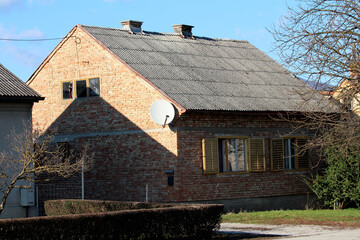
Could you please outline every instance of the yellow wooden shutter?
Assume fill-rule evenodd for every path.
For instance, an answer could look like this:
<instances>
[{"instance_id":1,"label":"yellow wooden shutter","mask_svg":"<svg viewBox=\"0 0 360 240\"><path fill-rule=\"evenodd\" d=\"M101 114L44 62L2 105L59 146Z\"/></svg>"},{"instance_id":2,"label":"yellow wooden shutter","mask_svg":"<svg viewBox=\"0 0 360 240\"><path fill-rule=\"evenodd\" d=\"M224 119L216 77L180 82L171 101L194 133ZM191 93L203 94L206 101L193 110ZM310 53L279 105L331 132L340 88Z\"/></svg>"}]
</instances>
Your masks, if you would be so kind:
<instances>
[{"instance_id":1,"label":"yellow wooden shutter","mask_svg":"<svg viewBox=\"0 0 360 240\"><path fill-rule=\"evenodd\" d=\"M218 143L218 139L216 138L212 138L210 139L203 139L202 143L203 151L203 169L205 174L219 173L219 162Z\"/></svg>"},{"instance_id":2,"label":"yellow wooden shutter","mask_svg":"<svg viewBox=\"0 0 360 240\"><path fill-rule=\"evenodd\" d=\"M305 148L307 147L305 146L308 140L307 138L298 138L297 141L298 150L299 154L297 155L298 163L298 168L301 169L307 169L309 168L310 158L309 149Z\"/></svg>"},{"instance_id":3,"label":"yellow wooden shutter","mask_svg":"<svg viewBox=\"0 0 360 240\"><path fill-rule=\"evenodd\" d=\"M249 151L250 157L249 155L250 165L250 171L265 171L265 163L264 144L264 140L262 139L249 139L250 147L249 146Z\"/></svg>"},{"instance_id":4,"label":"yellow wooden shutter","mask_svg":"<svg viewBox=\"0 0 360 240\"><path fill-rule=\"evenodd\" d=\"M272 169L273 171L277 171L284 170L284 158L283 154L284 148L283 143L283 139L272 139L271 142L271 163Z\"/></svg>"}]
</instances>

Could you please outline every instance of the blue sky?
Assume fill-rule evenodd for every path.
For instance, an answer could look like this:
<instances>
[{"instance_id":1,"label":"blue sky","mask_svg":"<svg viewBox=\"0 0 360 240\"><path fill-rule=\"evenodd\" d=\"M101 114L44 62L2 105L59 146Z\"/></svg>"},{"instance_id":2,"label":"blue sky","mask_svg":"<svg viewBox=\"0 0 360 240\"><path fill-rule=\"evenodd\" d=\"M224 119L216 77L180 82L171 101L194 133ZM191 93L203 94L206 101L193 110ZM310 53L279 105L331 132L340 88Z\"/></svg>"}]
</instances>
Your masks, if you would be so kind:
<instances>
[{"instance_id":1,"label":"blue sky","mask_svg":"<svg viewBox=\"0 0 360 240\"><path fill-rule=\"evenodd\" d=\"M276 52L270 52L272 47L273 39L266 29L278 24L279 18L287 12L287 6L296 6L296 0L0 0L0 62L3 65L25 82L58 43L60 39L49 41L6 41L1 39L43 39L64 37L76 24L80 24L107 27L121 27L120 21L127 20L143 21L143 30L159 32L173 32L172 24L186 24L194 26L193 34L197 36L242 40L247 40L258 48L277 60Z\"/></svg>"}]
</instances>

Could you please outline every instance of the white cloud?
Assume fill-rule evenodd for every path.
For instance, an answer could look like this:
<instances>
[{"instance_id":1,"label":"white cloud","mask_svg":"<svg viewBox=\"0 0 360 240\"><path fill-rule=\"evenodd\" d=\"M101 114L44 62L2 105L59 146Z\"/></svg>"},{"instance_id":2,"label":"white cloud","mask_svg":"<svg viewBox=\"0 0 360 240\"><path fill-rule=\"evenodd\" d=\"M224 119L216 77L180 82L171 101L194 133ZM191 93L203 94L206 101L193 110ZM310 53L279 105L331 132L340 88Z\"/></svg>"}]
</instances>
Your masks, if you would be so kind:
<instances>
[{"instance_id":1,"label":"white cloud","mask_svg":"<svg viewBox=\"0 0 360 240\"><path fill-rule=\"evenodd\" d=\"M120 0L102 0L105 2L119 2ZM132 0L121 0L123 2L130 2L134 0Z\"/></svg>"},{"instance_id":2,"label":"white cloud","mask_svg":"<svg viewBox=\"0 0 360 240\"><path fill-rule=\"evenodd\" d=\"M235 35L236 35L245 40L253 39L257 40L261 39L265 36L267 32L265 28L256 29L249 31L245 32L240 29L241 28L236 28L235 31Z\"/></svg>"},{"instance_id":3,"label":"white cloud","mask_svg":"<svg viewBox=\"0 0 360 240\"><path fill-rule=\"evenodd\" d=\"M36 27L35 27L31 29L27 29L19 32L14 28L7 29L2 26L0 22L0 38L15 39L29 39L44 38L45 34L40 30Z\"/></svg>"},{"instance_id":4,"label":"white cloud","mask_svg":"<svg viewBox=\"0 0 360 240\"><path fill-rule=\"evenodd\" d=\"M0 38L14 38L15 36L15 32L13 28L11 29L7 29L2 26L0 22Z\"/></svg>"},{"instance_id":5,"label":"white cloud","mask_svg":"<svg viewBox=\"0 0 360 240\"><path fill-rule=\"evenodd\" d=\"M2 55L14 60L20 64L20 65L33 67L38 66L43 58L42 54L45 52L41 47L38 42L28 42L6 41L0 41L0 47L2 50ZM45 34L37 28L27 29L19 32L14 28L5 28L0 24L0 38L7 39L31 39L44 38Z\"/></svg>"},{"instance_id":6,"label":"white cloud","mask_svg":"<svg viewBox=\"0 0 360 240\"><path fill-rule=\"evenodd\" d=\"M15 0L0 0L0 12L8 12L12 10L13 8L26 7L26 3L27 4L31 6L36 5L42 5L49 6L53 4L56 0Z\"/></svg>"},{"instance_id":7,"label":"white cloud","mask_svg":"<svg viewBox=\"0 0 360 240\"><path fill-rule=\"evenodd\" d=\"M27 66L34 67L38 66L41 62L41 58L39 54L40 49L36 47L31 48L25 47L27 48L19 47L15 46L17 45L12 44L8 44L6 49L7 49L8 54L14 58L17 61L23 65Z\"/></svg>"},{"instance_id":8,"label":"white cloud","mask_svg":"<svg viewBox=\"0 0 360 240\"><path fill-rule=\"evenodd\" d=\"M29 39L44 38L44 33L37 28L33 28L35 29L30 29L22 31L18 34L17 33L18 38L23 39Z\"/></svg>"},{"instance_id":9,"label":"white cloud","mask_svg":"<svg viewBox=\"0 0 360 240\"><path fill-rule=\"evenodd\" d=\"M14 7L18 5L22 5L24 3L20 0L0 0L0 10L1 12L5 12L10 10Z\"/></svg>"},{"instance_id":10,"label":"white cloud","mask_svg":"<svg viewBox=\"0 0 360 240\"><path fill-rule=\"evenodd\" d=\"M54 0L28 0L29 5L30 4L34 4L38 3L42 5L51 5L56 1Z\"/></svg>"},{"instance_id":11,"label":"white cloud","mask_svg":"<svg viewBox=\"0 0 360 240\"><path fill-rule=\"evenodd\" d=\"M15 4L20 0L0 0L0 7L10 6L11 5Z\"/></svg>"}]
</instances>

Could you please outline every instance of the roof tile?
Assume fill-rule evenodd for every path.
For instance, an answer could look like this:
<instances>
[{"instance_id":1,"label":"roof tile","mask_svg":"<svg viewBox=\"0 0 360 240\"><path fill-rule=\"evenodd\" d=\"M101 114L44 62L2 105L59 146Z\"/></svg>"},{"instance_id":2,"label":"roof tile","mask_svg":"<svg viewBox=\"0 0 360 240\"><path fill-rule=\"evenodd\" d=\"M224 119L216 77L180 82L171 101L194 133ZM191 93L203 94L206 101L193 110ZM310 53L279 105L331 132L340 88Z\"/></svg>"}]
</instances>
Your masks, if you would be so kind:
<instances>
[{"instance_id":1,"label":"roof tile","mask_svg":"<svg viewBox=\"0 0 360 240\"><path fill-rule=\"evenodd\" d=\"M0 99L15 100L19 99L33 101L37 101L43 99L40 95L28 86L22 81L18 78L6 68L4 66L0 64Z\"/></svg>"},{"instance_id":2,"label":"roof tile","mask_svg":"<svg viewBox=\"0 0 360 240\"><path fill-rule=\"evenodd\" d=\"M306 93L314 91L308 86L275 61L246 41L227 40L198 37L194 39L185 39L173 34L156 33L143 31L146 34L129 34L126 30L86 26L81 26L85 30L126 63L132 68L143 76L169 97L188 110L218 110L241 111L324 111L324 107L330 102L320 94L314 93L315 97L305 104L301 93Z\"/></svg>"}]
</instances>

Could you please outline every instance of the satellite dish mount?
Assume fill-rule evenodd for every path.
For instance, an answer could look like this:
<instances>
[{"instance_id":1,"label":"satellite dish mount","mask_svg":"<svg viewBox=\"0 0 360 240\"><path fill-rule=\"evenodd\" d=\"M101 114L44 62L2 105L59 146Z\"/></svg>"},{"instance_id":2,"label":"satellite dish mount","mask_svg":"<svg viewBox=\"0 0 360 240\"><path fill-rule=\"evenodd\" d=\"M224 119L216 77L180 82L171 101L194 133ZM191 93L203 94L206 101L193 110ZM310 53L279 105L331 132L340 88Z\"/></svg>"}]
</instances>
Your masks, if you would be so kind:
<instances>
[{"instance_id":1,"label":"satellite dish mount","mask_svg":"<svg viewBox=\"0 0 360 240\"><path fill-rule=\"evenodd\" d=\"M172 122L175 116L175 110L173 105L167 101L165 100L156 100L151 106L150 111L150 115L153 121L158 124L161 125L164 129L164 127Z\"/></svg>"}]
</instances>

